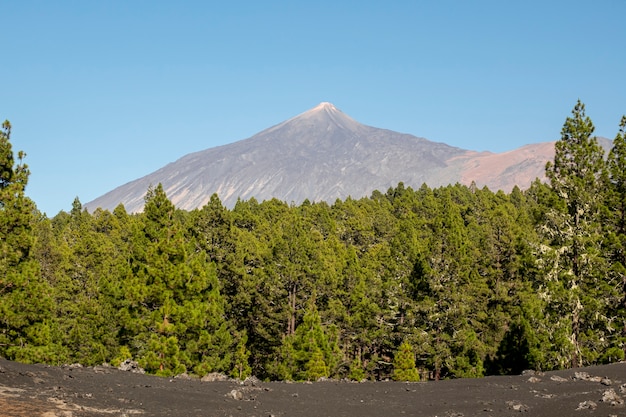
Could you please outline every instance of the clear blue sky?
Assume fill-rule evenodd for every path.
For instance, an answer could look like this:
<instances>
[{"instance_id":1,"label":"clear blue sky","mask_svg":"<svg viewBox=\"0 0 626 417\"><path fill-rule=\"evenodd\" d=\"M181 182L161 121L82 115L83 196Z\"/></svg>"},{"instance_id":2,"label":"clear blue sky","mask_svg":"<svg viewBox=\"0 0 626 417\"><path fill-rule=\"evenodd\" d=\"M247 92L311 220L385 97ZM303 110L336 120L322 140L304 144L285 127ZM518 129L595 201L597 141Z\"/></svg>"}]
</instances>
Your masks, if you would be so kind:
<instances>
[{"instance_id":1,"label":"clear blue sky","mask_svg":"<svg viewBox=\"0 0 626 417\"><path fill-rule=\"evenodd\" d=\"M25 150L31 173L27 193L42 211L53 217L61 210L69 211L75 197L86 203L120 185L147 174L188 153L241 140L327 100L361 123L408 133L468 149L502 152L528 143L557 140L563 123L579 97L585 103L598 135L613 138L626 105L626 0L552 1L343 1L339 0L295 1L36 1L2 1L2 46L0 118L13 123L12 142L15 150Z\"/></svg>"}]
</instances>

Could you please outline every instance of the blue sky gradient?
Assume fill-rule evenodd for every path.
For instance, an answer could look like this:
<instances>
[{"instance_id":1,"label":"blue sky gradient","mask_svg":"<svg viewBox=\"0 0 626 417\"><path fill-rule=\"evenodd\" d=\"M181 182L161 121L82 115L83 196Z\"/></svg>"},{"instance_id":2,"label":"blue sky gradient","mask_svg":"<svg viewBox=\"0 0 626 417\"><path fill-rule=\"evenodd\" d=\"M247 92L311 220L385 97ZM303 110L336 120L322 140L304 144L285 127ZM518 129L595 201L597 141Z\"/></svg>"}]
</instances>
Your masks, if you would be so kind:
<instances>
[{"instance_id":1,"label":"blue sky gradient","mask_svg":"<svg viewBox=\"0 0 626 417\"><path fill-rule=\"evenodd\" d=\"M361 123L408 133L467 149L501 152L532 143L559 139L562 124L580 97L596 126L596 135L614 138L621 116L626 113L626 2L620 0L578 1L374 1L229 1L23 1L2 3L3 15L0 118L11 120L13 150L24 150L32 173L27 191L40 210L53 217L61 210L69 211L75 196L85 203L120 185L147 174L188 153L241 140L327 100Z\"/></svg>"}]
</instances>

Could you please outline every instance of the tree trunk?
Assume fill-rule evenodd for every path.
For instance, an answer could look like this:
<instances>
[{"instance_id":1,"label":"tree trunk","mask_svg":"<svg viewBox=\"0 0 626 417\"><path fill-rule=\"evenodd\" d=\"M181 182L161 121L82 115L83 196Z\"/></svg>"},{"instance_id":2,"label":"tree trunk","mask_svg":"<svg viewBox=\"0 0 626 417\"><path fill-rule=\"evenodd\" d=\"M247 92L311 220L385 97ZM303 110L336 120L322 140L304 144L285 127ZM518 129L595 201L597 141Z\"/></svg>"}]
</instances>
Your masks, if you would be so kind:
<instances>
[{"instance_id":1,"label":"tree trunk","mask_svg":"<svg viewBox=\"0 0 626 417\"><path fill-rule=\"evenodd\" d=\"M289 312L288 323L287 335L289 336L295 334L296 320L296 300L297 284L293 283L289 288L288 297Z\"/></svg>"}]
</instances>

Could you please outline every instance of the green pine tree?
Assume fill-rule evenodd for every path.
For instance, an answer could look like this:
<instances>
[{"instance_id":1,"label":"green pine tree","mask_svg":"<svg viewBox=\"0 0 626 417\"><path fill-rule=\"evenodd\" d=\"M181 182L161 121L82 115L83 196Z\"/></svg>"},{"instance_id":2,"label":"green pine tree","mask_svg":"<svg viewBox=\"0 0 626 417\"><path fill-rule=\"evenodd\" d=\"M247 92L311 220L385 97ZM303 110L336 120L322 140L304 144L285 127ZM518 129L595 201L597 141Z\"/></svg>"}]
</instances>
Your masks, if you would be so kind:
<instances>
[{"instance_id":1,"label":"green pine tree","mask_svg":"<svg viewBox=\"0 0 626 417\"><path fill-rule=\"evenodd\" d=\"M569 366L576 367L596 362L598 353L604 350L607 339L604 335L608 330L605 318L607 311L606 301L610 291L605 280L607 269L601 248L602 232L600 218L601 204L603 199L602 186L606 171L604 152L593 135L594 127L592 121L586 114L584 104L578 101L572 112L572 116L567 118L561 133L561 139L556 143L554 161L546 164L546 173L555 196L554 205L547 211L546 220L540 229L548 242L543 259L548 267L545 286L549 294L554 324L554 359L556 367Z\"/></svg>"},{"instance_id":2,"label":"green pine tree","mask_svg":"<svg viewBox=\"0 0 626 417\"><path fill-rule=\"evenodd\" d=\"M183 362L185 357L180 351L179 342L175 336L158 335L154 334L149 338L147 353L140 359L140 365L148 372L161 376L170 376L179 374L185 372L186 368Z\"/></svg>"},{"instance_id":3,"label":"green pine tree","mask_svg":"<svg viewBox=\"0 0 626 417\"><path fill-rule=\"evenodd\" d=\"M39 265L33 256L34 228L36 208L34 203L24 194L30 172L27 165L23 163L24 153L18 151L18 163L16 164L10 141L11 124L5 120L0 131L0 356L27 362L54 362L56 358L52 337L53 332L51 288L41 277Z\"/></svg>"},{"instance_id":4,"label":"green pine tree","mask_svg":"<svg viewBox=\"0 0 626 417\"><path fill-rule=\"evenodd\" d=\"M357 357L352 360L350 364L349 374L349 378L354 381L363 381L366 377L366 373L362 363L360 359Z\"/></svg>"},{"instance_id":5,"label":"green pine tree","mask_svg":"<svg viewBox=\"0 0 626 417\"><path fill-rule=\"evenodd\" d=\"M614 330L612 340L612 347L603 355L602 362L610 362L624 359L626 355L626 116L622 116L618 133L613 142L613 146L609 154L607 163L609 172L608 181L608 191L606 205L608 211L606 236L611 268L609 272L609 276L615 287L615 296L611 303L610 317L616 317L612 326Z\"/></svg>"},{"instance_id":6,"label":"green pine tree","mask_svg":"<svg viewBox=\"0 0 626 417\"><path fill-rule=\"evenodd\" d=\"M160 184L155 188L148 189L146 203L135 238L132 256L132 275L125 284L131 287L126 297L132 301L125 306L124 322L131 327L123 329L133 335L130 343L135 346L139 361L153 364L165 351L154 352L154 347L165 345L170 355L176 355L161 363L158 370L153 367L146 368L161 374L176 372L182 366L200 375L210 372L230 372L233 366L232 359L233 342L230 323L225 314L225 302L217 276L215 263L209 261L207 252L189 230L185 213L176 210ZM177 342L177 350L170 345ZM156 342L163 339L168 343Z\"/></svg>"},{"instance_id":7,"label":"green pine tree","mask_svg":"<svg viewBox=\"0 0 626 417\"><path fill-rule=\"evenodd\" d=\"M412 382L419 381L420 379L419 373L416 367L415 360L415 355L412 347L410 343L405 341L400 346L394 357L393 364L394 369L393 374L393 379L396 381L407 381Z\"/></svg>"},{"instance_id":8,"label":"green pine tree","mask_svg":"<svg viewBox=\"0 0 626 417\"><path fill-rule=\"evenodd\" d=\"M336 339L336 334L330 329L325 328L321 322L320 316L313 302L310 302L301 324L297 326L294 334L284 337L275 363L273 367L273 374L280 379L309 380L321 377L329 377L339 362L340 354Z\"/></svg>"},{"instance_id":9,"label":"green pine tree","mask_svg":"<svg viewBox=\"0 0 626 417\"><path fill-rule=\"evenodd\" d=\"M324 355L319 347L316 347L310 357L310 358L306 364L306 379L310 381L315 381L323 377L328 377L329 371L324 359Z\"/></svg>"},{"instance_id":10,"label":"green pine tree","mask_svg":"<svg viewBox=\"0 0 626 417\"><path fill-rule=\"evenodd\" d=\"M240 380L244 380L251 375L252 370L249 363L250 352L247 347L247 336L244 331L240 336L236 346L233 361L233 368L231 372L231 376L235 378Z\"/></svg>"}]
</instances>

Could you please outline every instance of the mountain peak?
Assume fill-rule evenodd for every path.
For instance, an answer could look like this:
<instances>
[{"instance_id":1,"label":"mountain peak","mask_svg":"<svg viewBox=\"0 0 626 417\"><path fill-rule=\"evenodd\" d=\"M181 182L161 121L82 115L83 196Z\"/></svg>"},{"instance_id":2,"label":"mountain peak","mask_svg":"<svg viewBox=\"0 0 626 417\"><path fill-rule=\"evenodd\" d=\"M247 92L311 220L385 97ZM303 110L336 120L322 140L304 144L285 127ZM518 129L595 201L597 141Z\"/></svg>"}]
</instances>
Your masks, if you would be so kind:
<instances>
[{"instance_id":1,"label":"mountain peak","mask_svg":"<svg viewBox=\"0 0 626 417\"><path fill-rule=\"evenodd\" d=\"M309 116L326 114L333 115L345 115L330 102L321 102L316 106L302 113L298 116L296 118L300 116Z\"/></svg>"},{"instance_id":2,"label":"mountain peak","mask_svg":"<svg viewBox=\"0 0 626 417\"><path fill-rule=\"evenodd\" d=\"M211 194L217 193L224 206L233 208L238 199L246 200L253 197L260 201L276 198L297 204L305 200L332 202L339 198L368 196L375 190L383 191L402 182L417 189L423 184L434 187L460 182L466 184L475 181L477 185L508 191L516 184L521 188L529 187L529 178L543 178L546 161L553 157L554 143L502 154L477 153L397 132L361 124L328 102L321 102L316 106L288 120L264 130L247 139L189 154L150 174L115 189L83 206L91 211L98 207L113 210L121 202L130 213L143 210L145 192L151 184L162 184L168 197L177 208L188 210L199 208L208 202Z\"/></svg>"},{"instance_id":3,"label":"mountain peak","mask_svg":"<svg viewBox=\"0 0 626 417\"><path fill-rule=\"evenodd\" d=\"M330 102L321 102L316 106L285 122L285 124L296 123L300 123L304 122L308 127L311 124L315 124L326 129L330 126L350 130L360 129L362 125L341 111Z\"/></svg>"},{"instance_id":4,"label":"mountain peak","mask_svg":"<svg viewBox=\"0 0 626 417\"><path fill-rule=\"evenodd\" d=\"M311 110L313 111L326 110L337 111L337 109L332 103L328 102L321 102L321 103L316 106L316 107Z\"/></svg>"}]
</instances>

